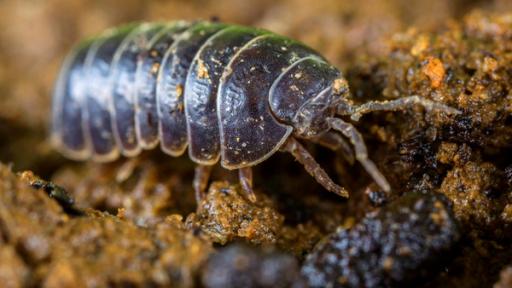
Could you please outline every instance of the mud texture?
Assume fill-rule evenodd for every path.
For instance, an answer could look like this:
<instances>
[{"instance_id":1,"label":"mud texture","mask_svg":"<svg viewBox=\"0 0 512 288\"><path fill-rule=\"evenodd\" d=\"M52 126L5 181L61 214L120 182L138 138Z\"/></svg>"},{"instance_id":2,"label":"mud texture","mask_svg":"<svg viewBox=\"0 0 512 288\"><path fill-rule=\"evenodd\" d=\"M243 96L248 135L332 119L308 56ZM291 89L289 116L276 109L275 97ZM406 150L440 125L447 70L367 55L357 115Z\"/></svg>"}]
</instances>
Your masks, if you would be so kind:
<instances>
[{"instance_id":1,"label":"mud texture","mask_svg":"<svg viewBox=\"0 0 512 288\"><path fill-rule=\"evenodd\" d=\"M26 175L15 176L8 167L1 165L0 170L0 233L2 261L0 277L6 287L96 287L119 286L176 286L188 287L193 285L200 267L212 250L211 244L205 239L196 236L185 228L180 215L171 215L150 228L137 226L123 218L122 215L114 216L94 210L85 210L82 215L68 215L57 201L49 197L43 188L37 189L32 186Z\"/></svg>"},{"instance_id":2,"label":"mud texture","mask_svg":"<svg viewBox=\"0 0 512 288\"><path fill-rule=\"evenodd\" d=\"M443 258L449 261L448 252L452 251L460 238L460 234L457 222L452 214L447 198L435 195L408 194L379 211L366 216L360 223L348 230L344 229L335 233L323 240L307 258L302 268L302 272L308 280L309 287L394 287L407 284L408 281L417 281L436 272L436 262Z\"/></svg>"},{"instance_id":3,"label":"mud texture","mask_svg":"<svg viewBox=\"0 0 512 288\"><path fill-rule=\"evenodd\" d=\"M210 288L249 287L292 287L297 288L306 287L305 281L300 274L298 262L295 258L283 253L280 253L268 248L259 249L239 244L234 244L230 246L222 249L210 258L203 271L202 280L203 285Z\"/></svg>"},{"instance_id":4,"label":"mud texture","mask_svg":"<svg viewBox=\"0 0 512 288\"><path fill-rule=\"evenodd\" d=\"M21 1L0 1L0 54L0 163L0 220L0 283L6 287L217 287L238 284L250 287L306 287L319 279L341 286L367 286L464 287L510 287L512 252L512 5L509 0L478 1L322 0L241 1L237 0L165 1ZM357 104L372 100L391 100L415 94L460 109L463 114L453 117L414 106L403 111L370 113L354 123L365 139L371 157L392 185L392 193L380 191L360 166L337 153L304 141L304 145L335 180L349 189L351 196L347 201L323 190L290 155L278 153L254 168L256 203L247 200L240 188L236 173L215 167L206 200L196 204L192 187L194 164L185 157L173 158L156 149L142 153L139 157L106 164L72 162L57 154L46 140L52 87L63 57L76 42L115 25L137 20L191 20L200 18L257 26L301 40L317 50L344 71L351 91L351 101Z\"/></svg>"}]
</instances>

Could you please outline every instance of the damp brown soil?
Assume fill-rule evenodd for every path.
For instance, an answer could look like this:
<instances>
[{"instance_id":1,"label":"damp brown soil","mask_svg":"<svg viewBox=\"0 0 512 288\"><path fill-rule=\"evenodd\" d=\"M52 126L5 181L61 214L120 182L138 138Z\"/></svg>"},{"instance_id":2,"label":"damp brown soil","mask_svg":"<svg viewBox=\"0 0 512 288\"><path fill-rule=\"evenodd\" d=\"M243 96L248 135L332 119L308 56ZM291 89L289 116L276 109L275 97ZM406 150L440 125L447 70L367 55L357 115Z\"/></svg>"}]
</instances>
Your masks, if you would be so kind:
<instances>
[{"instance_id":1,"label":"damp brown soil","mask_svg":"<svg viewBox=\"0 0 512 288\"><path fill-rule=\"evenodd\" d=\"M0 112L0 176L0 282L7 287L299 287L331 285L342 287L414 285L420 287L493 287L511 287L512 239L512 7L508 1L395 1L374 0L370 6L357 1L309 1L303 0L259 1L248 9L244 1L128 1L120 7L114 0L97 3L54 0L43 2L1 1L0 38L0 92L3 96ZM278 153L254 169L257 202L250 201L239 187L235 173L215 167L205 200L195 204L192 182L194 164L185 156L174 159L157 150L144 152L138 157L105 164L71 162L58 155L48 143L46 134L53 81L63 57L72 44L111 25L134 20L209 18L216 15L223 21L259 26L305 41L343 69L351 90L351 101L356 104L372 100L390 100L416 95L460 109L461 115L450 116L416 106L403 111L370 113L354 123L366 140L370 156L391 183L392 193L381 192L358 164L351 164L341 154L305 142L306 147L334 179L349 189L351 196L347 201L325 191L288 154Z\"/></svg>"}]
</instances>

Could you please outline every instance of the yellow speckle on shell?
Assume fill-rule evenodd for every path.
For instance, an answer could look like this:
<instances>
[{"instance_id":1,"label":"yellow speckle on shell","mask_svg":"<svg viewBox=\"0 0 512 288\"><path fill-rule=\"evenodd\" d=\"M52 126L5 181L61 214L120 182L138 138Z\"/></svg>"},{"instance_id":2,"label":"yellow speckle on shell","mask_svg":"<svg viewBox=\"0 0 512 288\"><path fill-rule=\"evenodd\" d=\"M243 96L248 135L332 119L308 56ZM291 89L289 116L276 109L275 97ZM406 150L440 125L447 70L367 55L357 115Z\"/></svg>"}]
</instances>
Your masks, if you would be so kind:
<instances>
[{"instance_id":1,"label":"yellow speckle on shell","mask_svg":"<svg viewBox=\"0 0 512 288\"><path fill-rule=\"evenodd\" d=\"M338 78L333 81L333 91L337 94L338 94L344 91L348 90L348 84L345 78Z\"/></svg>"},{"instance_id":2,"label":"yellow speckle on shell","mask_svg":"<svg viewBox=\"0 0 512 288\"><path fill-rule=\"evenodd\" d=\"M176 95L179 99L183 94L183 85L179 84L177 85L176 86Z\"/></svg>"},{"instance_id":3,"label":"yellow speckle on shell","mask_svg":"<svg viewBox=\"0 0 512 288\"><path fill-rule=\"evenodd\" d=\"M151 73L153 74L157 74L159 70L160 66L160 64L158 63L154 63L151 68Z\"/></svg>"},{"instance_id":4,"label":"yellow speckle on shell","mask_svg":"<svg viewBox=\"0 0 512 288\"><path fill-rule=\"evenodd\" d=\"M199 78L209 78L208 70L206 66L205 66L203 61L199 59L197 69L197 74Z\"/></svg>"}]
</instances>

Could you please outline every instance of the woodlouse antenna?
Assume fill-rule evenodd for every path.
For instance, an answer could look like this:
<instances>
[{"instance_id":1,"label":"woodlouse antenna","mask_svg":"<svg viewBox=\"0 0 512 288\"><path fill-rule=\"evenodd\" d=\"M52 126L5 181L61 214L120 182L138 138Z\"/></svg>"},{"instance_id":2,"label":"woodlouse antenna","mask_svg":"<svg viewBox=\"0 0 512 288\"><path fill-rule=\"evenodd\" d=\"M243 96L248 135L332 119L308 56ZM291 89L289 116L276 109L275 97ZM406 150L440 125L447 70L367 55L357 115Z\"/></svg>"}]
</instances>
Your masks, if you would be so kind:
<instances>
[{"instance_id":1,"label":"woodlouse antenna","mask_svg":"<svg viewBox=\"0 0 512 288\"><path fill-rule=\"evenodd\" d=\"M386 192L390 192L390 186L388 182L376 166L375 163L368 158L367 148L361 135L352 124L346 122L341 119L337 118L328 118L327 120L331 127L333 129L342 133L346 137L348 138L353 145L355 150L355 158L362 164L365 169L371 176L380 187Z\"/></svg>"},{"instance_id":2,"label":"woodlouse antenna","mask_svg":"<svg viewBox=\"0 0 512 288\"><path fill-rule=\"evenodd\" d=\"M452 115L462 114L462 112L447 105L423 98L417 95L414 95L394 100L382 101L370 101L358 106L352 104L349 99L340 98L337 107L337 114L343 116L350 116L351 120L357 121L365 114L376 111L398 111L407 109L419 104L428 111L426 112L437 111ZM367 150L362 137L352 124L346 122L338 118L327 118L331 128L340 132L349 139L354 146L356 159L363 165L366 170L380 187L386 192L390 191L390 185L372 161L368 159Z\"/></svg>"},{"instance_id":3,"label":"woodlouse antenna","mask_svg":"<svg viewBox=\"0 0 512 288\"><path fill-rule=\"evenodd\" d=\"M342 101L337 108L337 114L344 116L350 115L351 120L357 121L365 114L376 111L398 111L410 108L416 105L422 105L428 112L435 111L439 111L448 114L456 115L463 113L459 110L448 106L447 105L423 98L417 95L414 95L394 100L382 101L371 101L358 106L354 106L346 101Z\"/></svg>"}]
</instances>

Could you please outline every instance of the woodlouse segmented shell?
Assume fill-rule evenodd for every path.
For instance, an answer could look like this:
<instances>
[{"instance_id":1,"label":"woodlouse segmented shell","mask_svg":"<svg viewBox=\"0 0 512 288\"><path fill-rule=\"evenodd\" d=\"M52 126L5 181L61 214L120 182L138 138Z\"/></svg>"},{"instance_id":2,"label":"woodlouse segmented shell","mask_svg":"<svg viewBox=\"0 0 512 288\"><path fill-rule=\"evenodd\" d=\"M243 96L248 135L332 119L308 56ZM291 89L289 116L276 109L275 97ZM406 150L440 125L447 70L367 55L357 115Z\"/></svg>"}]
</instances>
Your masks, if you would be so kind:
<instances>
[{"instance_id":1,"label":"woodlouse segmented shell","mask_svg":"<svg viewBox=\"0 0 512 288\"><path fill-rule=\"evenodd\" d=\"M98 161L114 160L118 155L135 156L143 149L152 149L159 141L163 151L174 156L182 155L188 145L190 158L199 164L212 165L222 159L222 167L233 169L255 165L275 153L294 129L288 122L292 114L320 88L339 75L338 71L324 61L316 52L300 43L264 30L220 23L181 22L132 24L109 30L98 37L84 42L74 49L63 66L54 92L52 140L67 157L81 160L91 158ZM290 71L300 75L302 70L322 69L326 67L328 72L314 73L312 77L302 79L304 84L287 86ZM320 79L319 84L311 86L311 82Z\"/></svg>"}]
</instances>

